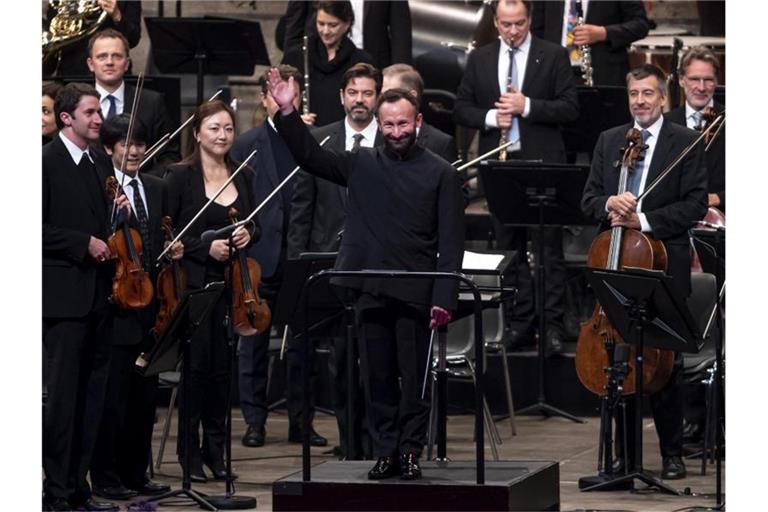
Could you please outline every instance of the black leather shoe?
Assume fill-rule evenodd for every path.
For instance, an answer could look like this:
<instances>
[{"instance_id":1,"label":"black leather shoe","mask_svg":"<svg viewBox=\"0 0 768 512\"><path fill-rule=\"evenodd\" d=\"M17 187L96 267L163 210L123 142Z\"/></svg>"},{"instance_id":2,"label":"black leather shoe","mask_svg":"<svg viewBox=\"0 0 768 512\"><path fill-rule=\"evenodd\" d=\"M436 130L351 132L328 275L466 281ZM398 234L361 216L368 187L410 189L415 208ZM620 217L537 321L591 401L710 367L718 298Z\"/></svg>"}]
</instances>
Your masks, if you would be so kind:
<instances>
[{"instance_id":1,"label":"black leather shoe","mask_svg":"<svg viewBox=\"0 0 768 512\"><path fill-rule=\"evenodd\" d=\"M548 329L545 334L545 347L544 345L545 356L550 357L554 355L561 354L563 351L563 347L562 338L560 334L557 330L553 329Z\"/></svg>"},{"instance_id":2,"label":"black leather shoe","mask_svg":"<svg viewBox=\"0 0 768 512\"><path fill-rule=\"evenodd\" d=\"M156 483L151 481L147 481L147 482L140 486L131 488L139 495L146 496L154 496L162 494L170 491L170 486L165 484Z\"/></svg>"},{"instance_id":3,"label":"black leather shoe","mask_svg":"<svg viewBox=\"0 0 768 512\"><path fill-rule=\"evenodd\" d=\"M681 479L686 477L687 475L685 464L680 456L674 456L670 457L663 457L663 463L661 477L665 480Z\"/></svg>"},{"instance_id":4,"label":"black leather shoe","mask_svg":"<svg viewBox=\"0 0 768 512\"><path fill-rule=\"evenodd\" d=\"M93 494L102 498L113 500L127 500L136 496L137 496L137 492L122 485L117 486L101 487L94 487L92 491Z\"/></svg>"},{"instance_id":5,"label":"black leather shoe","mask_svg":"<svg viewBox=\"0 0 768 512\"><path fill-rule=\"evenodd\" d=\"M324 437L318 434L313 428L310 433L310 446L320 447L327 446L328 440ZM288 438L289 442L294 443L303 443L301 429L289 428L289 433Z\"/></svg>"},{"instance_id":6,"label":"black leather shoe","mask_svg":"<svg viewBox=\"0 0 768 512\"><path fill-rule=\"evenodd\" d=\"M207 483L208 480L201 466L197 468L192 468L189 475L190 477L190 481L194 483Z\"/></svg>"},{"instance_id":7,"label":"black leather shoe","mask_svg":"<svg viewBox=\"0 0 768 512\"><path fill-rule=\"evenodd\" d=\"M93 498L91 498L81 505L85 510L89 511L110 512L114 512L119 511L119 507L113 503L109 502L104 502L98 501Z\"/></svg>"},{"instance_id":8,"label":"black leather shoe","mask_svg":"<svg viewBox=\"0 0 768 512\"><path fill-rule=\"evenodd\" d=\"M400 462L400 478L403 480L413 480L420 479L422 475L422 472L416 455L412 453L406 453L401 455Z\"/></svg>"},{"instance_id":9,"label":"black leather shoe","mask_svg":"<svg viewBox=\"0 0 768 512\"><path fill-rule=\"evenodd\" d=\"M242 445L249 447L262 447L265 443L265 427L258 427L251 425L249 425L245 434L242 439Z\"/></svg>"},{"instance_id":10,"label":"black leather shoe","mask_svg":"<svg viewBox=\"0 0 768 512\"><path fill-rule=\"evenodd\" d=\"M378 480L392 477L398 474L399 470L396 459L393 457L379 457L375 465L368 473L368 480Z\"/></svg>"},{"instance_id":11,"label":"black leather shoe","mask_svg":"<svg viewBox=\"0 0 768 512\"><path fill-rule=\"evenodd\" d=\"M217 461L216 463L208 462L204 462L205 466L209 468L213 476L214 480L225 480L227 476L226 467L223 461ZM233 480L238 478L240 476L233 471L231 476Z\"/></svg>"},{"instance_id":12,"label":"black leather shoe","mask_svg":"<svg viewBox=\"0 0 768 512\"><path fill-rule=\"evenodd\" d=\"M43 511L61 512L73 510L68 501L64 499L60 498L50 499L43 499Z\"/></svg>"}]
</instances>

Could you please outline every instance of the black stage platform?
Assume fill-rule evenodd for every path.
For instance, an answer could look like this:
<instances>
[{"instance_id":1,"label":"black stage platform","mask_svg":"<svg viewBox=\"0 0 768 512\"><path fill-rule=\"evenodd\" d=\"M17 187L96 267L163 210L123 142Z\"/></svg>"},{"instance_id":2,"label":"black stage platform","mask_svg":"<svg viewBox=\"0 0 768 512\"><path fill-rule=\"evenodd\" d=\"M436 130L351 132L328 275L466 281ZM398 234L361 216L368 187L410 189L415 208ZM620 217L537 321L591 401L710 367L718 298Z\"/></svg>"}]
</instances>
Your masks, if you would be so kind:
<instances>
[{"instance_id":1,"label":"black stage platform","mask_svg":"<svg viewBox=\"0 0 768 512\"><path fill-rule=\"evenodd\" d=\"M377 481L367 480L367 472L374 465L372 461L331 461L312 466L311 482L303 482L301 471L273 482L273 511L313 510L317 511L340 510L350 511L369 510L471 510L484 511L495 510L520 511L559 510L559 466L557 462L541 461L502 461L485 463L485 485L477 485L474 461L452 461L446 465L425 461L422 465L424 478L414 481L403 481L396 478Z\"/></svg>"}]
</instances>

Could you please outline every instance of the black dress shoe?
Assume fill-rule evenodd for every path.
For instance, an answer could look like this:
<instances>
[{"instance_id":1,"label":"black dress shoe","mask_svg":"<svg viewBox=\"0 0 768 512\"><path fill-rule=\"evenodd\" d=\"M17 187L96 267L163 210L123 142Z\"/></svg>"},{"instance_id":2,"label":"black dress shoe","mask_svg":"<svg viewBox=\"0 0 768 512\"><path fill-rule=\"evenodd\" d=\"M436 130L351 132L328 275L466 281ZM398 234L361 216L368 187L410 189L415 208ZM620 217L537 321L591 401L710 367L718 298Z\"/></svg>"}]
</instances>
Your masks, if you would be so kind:
<instances>
[{"instance_id":1,"label":"black dress shoe","mask_svg":"<svg viewBox=\"0 0 768 512\"><path fill-rule=\"evenodd\" d=\"M223 461L218 461L214 463L209 461L203 462L210 470L213 476L214 480L225 480L227 476L226 466ZM233 471L231 475L232 479L237 479L239 475Z\"/></svg>"},{"instance_id":2,"label":"black dress shoe","mask_svg":"<svg viewBox=\"0 0 768 512\"><path fill-rule=\"evenodd\" d=\"M156 483L151 481L148 481L142 485L136 487L132 487L133 490L137 492L138 495L147 496L154 496L162 494L170 491L170 486L165 484Z\"/></svg>"},{"instance_id":3,"label":"black dress shoe","mask_svg":"<svg viewBox=\"0 0 768 512\"><path fill-rule=\"evenodd\" d=\"M249 425L245 434L242 439L242 445L249 447L262 447L265 443L265 430L264 426L260 427Z\"/></svg>"},{"instance_id":4,"label":"black dress shoe","mask_svg":"<svg viewBox=\"0 0 768 512\"><path fill-rule=\"evenodd\" d=\"M92 493L99 497L111 500L127 500L136 496L139 493L122 485L117 486L99 487L93 487Z\"/></svg>"},{"instance_id":5,"label":"black dress shoe","mask_svg":"<svg viewBox=\"0 0 768 512\"><path fill-rule=\"evenodd\" d=\"M328 440L324 437L318 434L313 428L310 433L310 446L320 447L327 446ZM293 428L289 428L289 433L288 438L289 442L294 443L302 443L303 441L301 429Z\"/></svg>"},{"instance_id":6,"label":"black dress shoe","mask_svg":"<svg viewBox=\"0 0 768 512\"><path fill-rule=\"evenodd\" d=\"M104 502L98 501L93 498L89 498L86 502L79 506L88 511L111 512L115 512L119 510L119 507L113 503L109 502Z\"/></svg>"},{"instance_id":7,"label":"black dress shoe","mask_svg":"<svg viewBox=\"0 0 768 512\"><path fill-rule=\"evenodd\" d=\"M375 465L368 473L368 480L377 480L389 478L398 474L399 470L396 459L393 457L379 457Z\"/></svg>"},{"instance_id":8,"label":"black dress shoe","mask_svg":"<svg viewBox=\"0 0 768 512\"><path fill-rule=\"evenodd\" d=\"M43 506L42 510L45 511L59 512L60 511L69 511L73 510L68 501L62 498L49 498L43 500Z\"/></svg>"},{"instance_id":9,"label":"black dress shoe","mask_svg":"<svg viewBox=\"0 0 768 512\"><path fill-rule=\"evenodd\" d=\"M412 453L406 453L401 455L400 462L400 478L403 480L411 480L420 479L422 475L422 472L416 455Z\"/></svg>"},{"instance_id":10,"label":"black dress shoe","mask_svg":"<svg viewBox=\"0 0 768 512\"><path fill-rule=\"evenodd\" d=\"M189 473L190 481L194 483L207 483L208 480L201 466L197 468L192 468Z\"/></svg>"},{"instance_id":11,"label":"black dress shoe","mask_svg":"<svg viewBox=\"0 0 768 512\"><path fill-rule=\"evenodd\" d=\"M680 456L673 456L671 457L664 457L662 471L661 475L662 479L666 480L681 479L686 477L687 475L685 464Z\"/></svg>"}]
</instances>

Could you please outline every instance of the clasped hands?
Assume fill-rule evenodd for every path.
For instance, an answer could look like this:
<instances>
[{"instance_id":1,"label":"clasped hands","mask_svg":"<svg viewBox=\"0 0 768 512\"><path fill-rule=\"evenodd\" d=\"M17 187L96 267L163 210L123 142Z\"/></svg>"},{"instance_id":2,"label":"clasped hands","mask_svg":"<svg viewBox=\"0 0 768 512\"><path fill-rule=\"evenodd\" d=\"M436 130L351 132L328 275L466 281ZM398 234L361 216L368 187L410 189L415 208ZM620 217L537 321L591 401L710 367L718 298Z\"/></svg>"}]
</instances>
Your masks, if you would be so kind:
<instances>
[{"instance_id":1,"label":"clasped hands","mask_svg":"<svg viewBox=\"0 0 768 512\"><path fill-rule=\"evenodd\" d=\"M636 213L637 207L637 198L630 192L625 192L621 194L612 196L607 199L606 207L608 211L608 217L612 227L620 226L635 229L641 229L641 225L638 214Z\"/></svg>"},{"instance_id":2,"label":"clasped hands","mask_svg":"<svg viewBox=\"0 0 768 512\"><path fill-rule=\"evenodd\" d=\"M220 262L223 262L229 259L231 246L229 237L225 239L218 239L213 241L209 249L209 255L214 259ZM235 230L231 239L234 248L240 250L245 248L251 240L250 232L245 228L241 226Z\"/></svg>"},{"instance_id":3,"label":"clasped hands","mask_svg":"<svg viewBox=\"0 0 768 512\"><path fill-rule=\"evenodd\" d=\"M504 92L494 104L497 110L496 117L499 129L507 129L511 126L513 117L520 115L524 112L525 106L525 96L513 87L511 87L509 92Z\"/></svg>"}]
</instances>

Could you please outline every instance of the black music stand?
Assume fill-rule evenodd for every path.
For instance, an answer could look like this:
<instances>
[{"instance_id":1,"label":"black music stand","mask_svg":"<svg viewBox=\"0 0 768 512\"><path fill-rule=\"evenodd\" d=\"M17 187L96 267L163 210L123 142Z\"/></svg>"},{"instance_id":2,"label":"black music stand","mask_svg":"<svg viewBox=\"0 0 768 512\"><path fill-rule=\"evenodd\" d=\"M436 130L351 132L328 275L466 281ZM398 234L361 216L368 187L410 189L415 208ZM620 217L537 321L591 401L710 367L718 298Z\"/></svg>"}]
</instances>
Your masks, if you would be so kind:
<instances>
[{"instance_id":1,"label":"black music stand","mask_svg":"<svg viewBox=\"0 0 768 512\"><path fill-rule=\"evenodd\" d=\"M643 467L642 440L643 350L646 343L650 346L679 352L698 353L703 342L684 299L674 287L672 278L662 272L644 269L626 268L621 271L598 269L587 269L586 276L610 322L626 342L635 345L635 371L636 378L635 401L635 464L631 473L581 489L587 491L611 488L639 480L650 486L678 496L678 491L668 486Z\"/></svg>"},{"instance_id":2,"label":"black music stand","mask_svg":"<svg viewBox=\"0 0 768 512\"><path fill-rule=\"evenodd\" d=\"M504 162L489 160L480 163L480 171L490 212L506 225L532 227L538 229L538 256L536 260L536 313L539 319L538 334L538 393L537 402L522 409L517 413L540 412L546 416L558 415L579 423L585 421L547 403L545 393L545 357L544 348L546 327L544 301L543 228L547 226L578 225L591 225L595 222L583 215L580 206L581 196L589 169L585 166L558 164L547 164L513 160Z\"/></svg>"},{"instance_id":3,"label":"black music stand","mask_svg":"<svg viewBox=\"0 0 768 512\"><path fill-rule=\"evenodd\" d=\"M146 358L147 365L136 369L144 376L156 375L161 372L174 370L177 365L181 348L182 367L180 415L179 422L183 425L181 440L184 451L182 459L183 476L181 489L148 498L146 502L159 501L180 496L186 497L194 501L202 508L209 510L217 510L207 499L207 495L192 490L189 469L189 445L188 424L186 416L188 409L186 401L189 397L189 389L188 376L191 370L189 355L193 336L201 324L205 322L224 291L224 284L220 282L208 284L204 289L188 292L181 300L162 335Z\"/></svg>"},{"instance_id":4,"label":"black music stand","mask_svg":"<svg viewBox=\"0 0 768 512\"><path fill-rule=\"evenodd\" d=\"M197 74L197 105L203 103L203 79L205 74L252 75L256 64L270 64L262 38L261 46L250 40L256 33L253 26L259 23L230 19L188 18L166 18L146 17L145 21L152 44L153 57L159 71L168 74ZM259 27L258 34L262 34Z\"/></svg>"}]
</instances>

